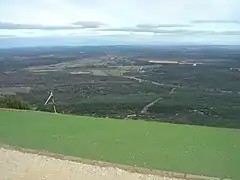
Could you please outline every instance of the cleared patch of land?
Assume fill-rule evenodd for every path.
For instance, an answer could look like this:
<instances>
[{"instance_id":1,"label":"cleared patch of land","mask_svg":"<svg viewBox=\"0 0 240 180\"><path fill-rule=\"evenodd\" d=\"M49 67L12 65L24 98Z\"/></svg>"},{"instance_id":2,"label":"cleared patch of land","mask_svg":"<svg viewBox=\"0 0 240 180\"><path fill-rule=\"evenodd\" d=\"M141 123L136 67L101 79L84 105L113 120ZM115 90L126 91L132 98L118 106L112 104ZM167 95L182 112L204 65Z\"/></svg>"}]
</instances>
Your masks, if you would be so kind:
<instances>
[{"instance_id":1,"label":"cleared patch of land","mask_svg":"<svg viewBox=\"0 0 240 180\"><path fill-rule=\"evenodd\" d=\"M149 63L164 64L187 64L192 65L196 63L192 62L191 62L179 60L180 61L172 60L148 60ZM204 64L202 63L197 63L200 64Z\"/></svg>"},{"instance_id":2,"label":"cleared patch of land","mask_svg":"<svg viewBox=\"0 0 240 180\"><path fill-rule=\"evenodd\" d=\"M0 95L15 95L17 93L29 93L31 89L31 87L1 87L0 90Z\"/></svg>"},{"instance_id":3,"label":"cleared patch of land","mask_svg":"<svg viewBox=\"0 0 240 180\"><path fill-rule=\"evenodd\" d=\"M213 128L181 125L175 125L162 123L139 121L133 121L113 120L87 117L83 117L37 112L0 110L0 142L11 145L32 149L45 150L56 153L91 159L154 169L194 174L224 178L239 179L240 175L238 168L240 165L240 160L238 157L240 150L240 141L239 143L240 130L234 129Z\"/></svg>"},{"instance_id":4,"label":"cleared patch of land","mask_svg":"<svg viewBox=\"0 0 240 180\"><path fill-rule=\"evenodd\" d=\"M75 72L70 72L70 74L77 75L81 75L84 74L82 75L91 74L91 72L88 72L84 71L86 72L82 71L73 71Z\"/></svg>"},{"instance_id":5,"label":"cleared patch of land","mask_svg":"<svg viewBox=\"0 0 240 180\"><path fill-rule=\"evenodd\" d=\"M179 64L179 61L175 61L165 60L150 60L147 62L154 63L167 64Z\"/></svg>"}]
</instances>

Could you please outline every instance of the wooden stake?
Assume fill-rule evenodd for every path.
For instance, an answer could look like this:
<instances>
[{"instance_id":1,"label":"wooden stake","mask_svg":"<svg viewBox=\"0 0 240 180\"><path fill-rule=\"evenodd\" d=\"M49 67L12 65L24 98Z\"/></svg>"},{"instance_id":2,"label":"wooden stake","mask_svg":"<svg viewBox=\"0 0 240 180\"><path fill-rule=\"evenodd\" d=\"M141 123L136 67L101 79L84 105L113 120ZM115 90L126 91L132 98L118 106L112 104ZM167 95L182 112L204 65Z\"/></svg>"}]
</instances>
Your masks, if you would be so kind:
<instances>
[{"instance_id":1,"label":"wooden stake","mask_svg":"<svg viewBox=\"0 0 240 180\"><path fill-rule=\"evenodd\" d=\"M57 113L56 108L54 97L52 97L52 100L54 113Z\"/></svg>"}]
</instances>

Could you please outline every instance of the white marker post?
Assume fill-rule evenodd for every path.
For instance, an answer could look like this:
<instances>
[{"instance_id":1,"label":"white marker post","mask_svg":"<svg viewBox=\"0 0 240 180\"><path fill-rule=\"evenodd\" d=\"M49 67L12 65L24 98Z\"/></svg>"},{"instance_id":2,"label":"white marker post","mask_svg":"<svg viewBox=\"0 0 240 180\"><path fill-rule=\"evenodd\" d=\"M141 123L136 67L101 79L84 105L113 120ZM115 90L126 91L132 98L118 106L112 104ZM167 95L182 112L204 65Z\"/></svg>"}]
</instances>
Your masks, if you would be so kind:
<instances>
[{"instance_id":1,"label":"white marker post","mask_svg":"<svg viewBox=\"0 0 240 180\"><path fill-rule=\"evenodd\" d=\"M54 92L50 91L50 94L44 105L47 105L51 99L52 101L54 113L57 113L56 109L55 102L54 98L53 93Z\"/></svg>"}]
</instances>

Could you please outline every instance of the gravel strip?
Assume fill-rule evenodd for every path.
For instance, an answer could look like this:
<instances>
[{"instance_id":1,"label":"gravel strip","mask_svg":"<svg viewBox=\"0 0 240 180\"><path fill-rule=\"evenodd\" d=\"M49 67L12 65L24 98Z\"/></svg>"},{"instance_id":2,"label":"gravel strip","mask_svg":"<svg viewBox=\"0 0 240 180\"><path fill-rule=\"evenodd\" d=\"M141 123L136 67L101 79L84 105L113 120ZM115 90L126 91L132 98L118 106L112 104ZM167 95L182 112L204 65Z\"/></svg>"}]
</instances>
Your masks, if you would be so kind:
<instances>
[{"instance_id":1,"label":"gravel strip","mask_svg":"<svg viewBox=\"0 0 240 180\"><path fill-rule=\"evenodd\" d=\"M18 151L1 148L0 151L0 180L181 180L179 179L165 177L161 177L154 175L146 175L135 173L131 173L117 168L109 167L101 167L79 163L74 162L65 160L60 160L49 157L19 152Z\"/></svg>"}]
</instances>

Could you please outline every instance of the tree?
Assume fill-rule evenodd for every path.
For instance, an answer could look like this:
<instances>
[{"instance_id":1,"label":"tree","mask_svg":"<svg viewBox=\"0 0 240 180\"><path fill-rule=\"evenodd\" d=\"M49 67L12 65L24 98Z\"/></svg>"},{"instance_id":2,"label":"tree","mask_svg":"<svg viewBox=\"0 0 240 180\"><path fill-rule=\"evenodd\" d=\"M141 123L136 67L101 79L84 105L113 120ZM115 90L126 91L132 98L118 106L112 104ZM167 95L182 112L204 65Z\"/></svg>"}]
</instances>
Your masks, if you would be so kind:
<instances>
[{"instance_id":1,"label":"tree","mask_svg":"<svg viewBox=\"0 0 240 180\"><path fill-rule=\"evenodd\" d=\"M15 96L7 96L7 97L0 99L0 108L6 108L15 109L19 109L30 110L31 109L29 105L29 104L24 101L20 99Z\"/></svg>"}]
</instances>

